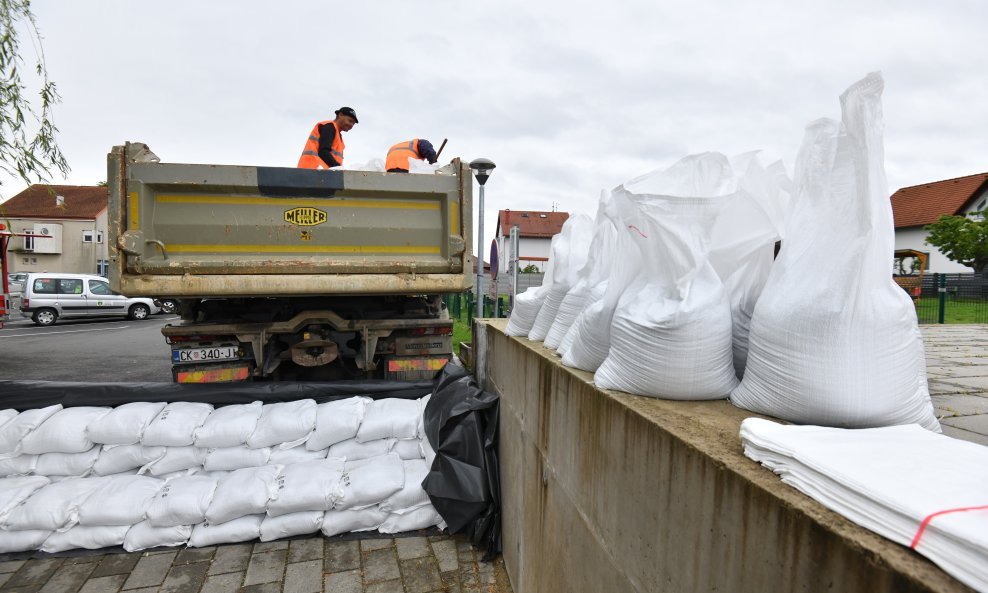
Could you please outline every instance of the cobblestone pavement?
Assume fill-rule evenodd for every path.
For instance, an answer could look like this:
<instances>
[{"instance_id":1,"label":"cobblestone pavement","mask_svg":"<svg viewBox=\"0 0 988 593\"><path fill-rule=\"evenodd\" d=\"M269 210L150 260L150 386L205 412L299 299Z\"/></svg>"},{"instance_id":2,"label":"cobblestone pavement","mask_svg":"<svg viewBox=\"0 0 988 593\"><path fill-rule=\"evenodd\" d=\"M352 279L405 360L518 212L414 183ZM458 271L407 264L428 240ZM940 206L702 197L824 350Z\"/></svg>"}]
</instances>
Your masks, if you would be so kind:
<instances>
[{"instance_id":1,"label":"cobblestone pavement","mask_svg":"<svg viewBox=\"0 0 988 593\"><path fill-rule=\"evenodd\" d=\"M955 438L988 445L988 325L921 325L925 346L930 390L937 417L940 421L944 433Z\"/></svg>"},{"instance_id":2,"label":"cobblestone pavement","mask_svg":"<svg viewBox=\"0 0 988 593\"><path fill-rule=\"evenodd\" d=\"M0 592L7 593L326 593L511 593L507 575L500 560L490 563L480 562L478 552L463 538L443 535L397 537L367 537L363 539L310 537L264 543L233 544L202 548L161 549L131 553L102 550L65 555L25 554L0 556Z\"/></svg>"}]
</instances>

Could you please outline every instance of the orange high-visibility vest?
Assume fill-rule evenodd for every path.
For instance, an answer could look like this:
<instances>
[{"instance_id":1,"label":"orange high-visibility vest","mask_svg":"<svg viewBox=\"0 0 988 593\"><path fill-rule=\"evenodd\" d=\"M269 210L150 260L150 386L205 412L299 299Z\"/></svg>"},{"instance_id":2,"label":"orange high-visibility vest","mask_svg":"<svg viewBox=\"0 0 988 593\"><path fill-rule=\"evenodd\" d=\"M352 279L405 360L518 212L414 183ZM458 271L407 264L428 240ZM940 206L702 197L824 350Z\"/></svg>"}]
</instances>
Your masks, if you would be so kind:
<instances>
[{"instance_id":1,"label":"orange high-visibility vest","mask_svg":"<svg viewBox=\"0 0 988 593\"><path fill-rule=\"evenodd\" d=\"M396 144L391 147L388 152L385 164L385 172L394 169L401 169L407 172L409 169L409 160L412 158L421 159L418 148L418 139L408 140Z\"/></svg>"},{"instance_id":2,"label":"orange high-visibility vest","mask_svg":"<svg viewBox=\"0 0 988 593\"><path fill-rule=\"evenodd\" d=\"M343 163L343 155L345 147L340 130L333 120L320 122L315 125L306 142L304 148L297 165L298 168L321 169L328 169L329 165L322 160L318 155L320 135L320 127L327 124L332 124L336 131L331 148L331 153L341 166Z\"/></svg>"}]
</instances>

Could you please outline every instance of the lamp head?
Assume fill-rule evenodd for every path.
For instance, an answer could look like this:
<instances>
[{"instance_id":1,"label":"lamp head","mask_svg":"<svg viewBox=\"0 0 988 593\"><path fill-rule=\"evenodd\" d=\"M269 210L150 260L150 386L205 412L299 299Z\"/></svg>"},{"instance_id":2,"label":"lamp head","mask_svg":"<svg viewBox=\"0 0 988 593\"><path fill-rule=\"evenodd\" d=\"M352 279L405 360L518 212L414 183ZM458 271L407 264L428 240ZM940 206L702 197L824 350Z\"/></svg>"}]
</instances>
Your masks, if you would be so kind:
<instances>
[{"instance_id":1,"label":"lamp head","mask_svg":"<svg viewBox=\"0 0 988 593\"><path fill-rule=\"evenodd\" d=\"M491 160L484 158L477 158L470 162L469 165L475 176L479 184L483 186L486 182L496 165Z\"/></svg>"}]
</instances>

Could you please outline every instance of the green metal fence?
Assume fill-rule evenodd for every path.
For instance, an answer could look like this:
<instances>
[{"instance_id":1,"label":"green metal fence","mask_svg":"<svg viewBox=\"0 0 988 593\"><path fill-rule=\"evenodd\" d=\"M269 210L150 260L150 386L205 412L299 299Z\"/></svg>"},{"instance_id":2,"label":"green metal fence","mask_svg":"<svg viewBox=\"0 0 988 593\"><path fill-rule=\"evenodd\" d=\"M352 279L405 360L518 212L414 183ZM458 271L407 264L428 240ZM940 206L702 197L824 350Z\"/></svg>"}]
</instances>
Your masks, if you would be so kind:
<instances>
[{"instance_id":1,"label":"green metal fence","mask_svg":"<svg viewBox=\"0 0 988 593\"><path fill-rule=\"evenodd\" d=\"M919 298L915 299L919 323L930 324L956 323L981 324L988 323L988 277L984 274L927 274L923 279Z\"/></svg>"}]
</instances>

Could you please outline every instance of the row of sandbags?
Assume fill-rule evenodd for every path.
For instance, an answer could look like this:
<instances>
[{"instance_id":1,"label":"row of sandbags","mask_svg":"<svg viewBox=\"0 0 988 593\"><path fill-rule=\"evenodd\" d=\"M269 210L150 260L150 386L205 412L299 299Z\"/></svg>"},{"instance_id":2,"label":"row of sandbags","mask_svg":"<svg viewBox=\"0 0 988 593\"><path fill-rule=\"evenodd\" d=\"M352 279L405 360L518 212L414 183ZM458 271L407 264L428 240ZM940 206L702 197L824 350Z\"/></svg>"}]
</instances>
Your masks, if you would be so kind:
<instances>
[{"instance_id":1,"label":"row of sandbags","mask_svg":"<svg viewBox=\"0 0 988 593\"><path fill-rule=\"evenodd\" d=\"M358 461L330 458L287 465L267 465L226 472L189 473L164 479L141 475L123 475L52 480L42 475L0 478L0 553L38 549L50 553L76 548L93 549L121 545L129 552L158 546L203 546L260 539L266 541L321 531L328 536L351 531L378 529L385 534L445 525L420 484L429 472L425 460L401 460L395 452Z\"/></svg>"},{"instance_id":2,"label":"row of sandbags","mask_svg":"<svg viewBox=\"0 0 988 593\"><path fill-rule=\"evenodd\" d=\"M686 400L729 399L739 407L797 422L834 426L865 427L915 423L939 431L928 392L923 346L912 301L892 280L893 220L884 174L881 107L882 78L877 72L854 84L841 97L842 121L818 120L808 125L791 183L780 162L764 167L754 152L730 159L716 152L692 155L663 170L637 178L602 196L596 218L573 215L553 239L545 283L516 297L506 333L542 342L562 357L563 364L593 372L597 386L648 396Z\"/></svg>"}]
</instances>

